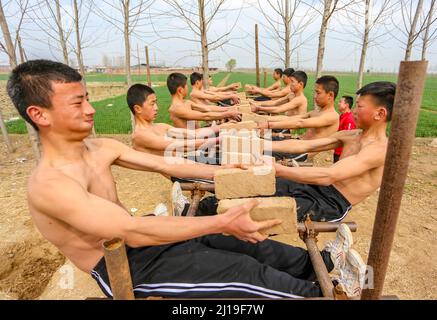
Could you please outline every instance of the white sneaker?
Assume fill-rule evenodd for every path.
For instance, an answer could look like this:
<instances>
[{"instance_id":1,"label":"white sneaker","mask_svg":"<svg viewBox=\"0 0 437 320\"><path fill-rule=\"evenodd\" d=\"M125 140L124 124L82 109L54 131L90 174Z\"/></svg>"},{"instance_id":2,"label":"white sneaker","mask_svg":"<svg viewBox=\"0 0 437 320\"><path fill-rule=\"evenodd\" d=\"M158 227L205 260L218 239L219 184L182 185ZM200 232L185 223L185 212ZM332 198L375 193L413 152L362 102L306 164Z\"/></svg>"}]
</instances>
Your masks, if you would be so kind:
<instances>
[{"instance_id":1,"label":"white sneaker","mask_svg":"<svg viewBox=\"0 0 437 320\"><path fill-rule=\"evenodd\" d=\"M168 216L168 211L167 206L163 203L161 203L157 205L154 210L154 215L157 216Z\"/></svg>"},{"instance_id":2,"label":"white sneaker","mask_svg":"<svg viewBox=\"0 0 437 320\"><path fill-rule=\"evenodd\" d=\"M360 296L364 285L366 272L366 265L357 251L351 248L346 255L346 262L344 266L340 269L340 273L339 284L342 286L348 297L355 297Z\"/></svg>"},{"instance_id":3,"label":"white sneaker","mask_svg":"<svg viewBox=\"0 0 437 320\"><path fill-rule=\"evenodd\" d=\"M347 225L343 223L339 227L336 232L336 236L335 240L327 242L324 250L330 253L331 259L334 265L335 270L340 271L344 266L346 262L346 256L352 245L353 241L352 233Z\"/></svg>"},{"instance_id":4,"label":"white sneaker","mask_svg":"<svg viewBox=\"0 0 437 320\"><path fill-rule=\"evenodd\" d=\"M179 182L175 181L173 185L172 190L172 195L173 215L176 216L181 216L185 208L186 204L190 203L187 197L183 195L181 187Z\"/></svg>"}]
</instances>

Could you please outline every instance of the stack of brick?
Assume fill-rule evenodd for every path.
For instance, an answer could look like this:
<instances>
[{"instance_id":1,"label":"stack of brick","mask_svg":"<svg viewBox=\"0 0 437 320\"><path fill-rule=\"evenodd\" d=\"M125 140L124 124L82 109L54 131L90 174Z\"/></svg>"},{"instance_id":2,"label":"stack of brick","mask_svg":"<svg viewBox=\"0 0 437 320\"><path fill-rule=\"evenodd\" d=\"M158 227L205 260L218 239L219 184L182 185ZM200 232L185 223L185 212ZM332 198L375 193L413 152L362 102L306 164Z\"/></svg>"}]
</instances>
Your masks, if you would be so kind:
<instances>
[{"instance_id":1,"label":"stack of brick","mask_svg":"<svg viewBox=\"0 0 437 320\"><path fill-rule=\"evenodd\" d=\"M253 220L260 221L274 219L279 219L283 221L280 225L261 231L265 234L288 234L296 232L296 204L294 198L284 197L267 197L274 195L276 182L274 166L259 166L257 167L251 167L247 170L239 169L224 169L216 171L214 179L215 181L215 191L216 197L220 200L217 211L220 215L233 207L246 203L255 197L259 203L250 213Z\"/></svg>"}]
</instances>

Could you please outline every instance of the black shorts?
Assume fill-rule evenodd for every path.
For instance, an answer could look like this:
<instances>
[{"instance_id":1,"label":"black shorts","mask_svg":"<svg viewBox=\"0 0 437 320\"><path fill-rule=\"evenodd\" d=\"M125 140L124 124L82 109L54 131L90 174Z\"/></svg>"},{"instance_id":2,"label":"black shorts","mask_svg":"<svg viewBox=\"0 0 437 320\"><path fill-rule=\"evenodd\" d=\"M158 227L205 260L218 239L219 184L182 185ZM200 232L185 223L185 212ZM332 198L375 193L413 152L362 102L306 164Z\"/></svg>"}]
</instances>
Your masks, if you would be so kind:
<instances>
[{"instance_id":1,"label":"black shorts","mask_svg":"<svg viewBox=\"0 0 437 320\"><path fill-rule=\"evenodd\" d=\"M343 220L352 208L352 206L348 200L333 186L323 186L298 183L287 179L277 178L276 181L276 191L275 196L285 196L292 197L296 200L298 220L301 221L305 220L306 215L309 214L311 219L314 221L329 222L338 222Z\"/></svg>"},{"instance_id":2,"label":"black shorts","mask_svg":"<svg viewBox=\"0 0 437 320\"><path fill-rule=\"evenodd\" d=\"M272 100L271 98L264 96L261 96L257 97L253 100L256 101L260 102L264 101L268 101Z\"/></svg>"},{"instance_id":3,"label":"black shorts","mask_svg":"<svg viewBox=\"0 0 437 320\"><path fill-rule=\"evenodd\" d=\"M279 197L294 197L297 207L297 221L304 221L308 213L312 221L331 222L338 222L343 220L352 208L350 202L333 186L320 186L297 183L293 181L280 178L276 178L276 192L274 196ZM205 216L216 215L219 200L212 196L204 199L199 203L198 211L196 213L197 216Z\"/></svg>"},{"instance_id":4,"label":"black shorts","mask_svg":"<svg viewBox=\"0 0 437 320\"><path fill-rule=\"evenodd\" d=\"M285 159L293 159L297 161L298 162L304 162L308 159L308 155L307 153L301 154L295 154L279 152L272 152L272 156L274 157L276 161L279 161Z\"/></svg>"},{"instance_id":5,"label":"black shorts","mask_svg":"<svg viewBox=\"0 0 437 320\"><path fill-rule=\"evenodd\" d=\"M266 240L253 245L230 236L210 235L169 245L135 248L126 247L135 298L143 298L151 296L170 297L199 298L283 298L316 297L321 296L320 286L315 281L315 273L309 256L306 250L270 240ZM102 258L91 273L91 274L107 297L112 296L105 260ZM328 252L322 251L321 255L329 272L334 268Z\"/></svg>"},{"instance_id":6,"label":"black shorts","mask_svg":"<svg viewBox=\"0 0 437 320\"><path fill-rule=\"evenodd\" d=\"M334 154L333 157L333 163L335 163L339 161L340 159L340 157L341 155Z\"/></svg>"}]
</instances>

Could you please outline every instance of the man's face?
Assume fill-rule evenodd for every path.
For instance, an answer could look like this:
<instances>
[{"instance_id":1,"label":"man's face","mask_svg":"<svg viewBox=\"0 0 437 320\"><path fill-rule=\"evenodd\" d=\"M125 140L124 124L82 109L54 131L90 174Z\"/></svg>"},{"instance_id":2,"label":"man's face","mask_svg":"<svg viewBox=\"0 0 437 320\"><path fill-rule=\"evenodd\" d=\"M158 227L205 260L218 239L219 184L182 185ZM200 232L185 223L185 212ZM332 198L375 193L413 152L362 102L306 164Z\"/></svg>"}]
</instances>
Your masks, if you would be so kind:
<instances>
[{"instance_id":1,"label":"man's face","mask_svg":"<svg viewBox=\"0 0 437 320\"><path fill-rule=\"evenodd\" d=\"M288 76L284 75L283 78L282 78L285 85L289 85L290 83L290 78Z\"/></svg>"},{"instance_id":2,"label":"man's face","mask_svg":"<svg viewBox=\"0 0 437 320\"><path fill-rule=\"evenodd\" d=\"M158 113L157 98L155 94L150 94L147 98L146 100L140 108L140 112L139 114L141 118L145 120L150 122L154 121Z\"/></svg>"},{"instance_id":3,"label":"man's face","mask_svg":"<svg viewBox=\"0 0 437 320\"><path fill-rule=\"evenodd\" d=\"M291 77L290 80L290 87L293 92L295 92L299 90L302 86L301 83L297 82L299 81L293 77Z\"/></svg>"},{"instance_id":4,"label":"man's face","mask_svg":"<svg viewBox=\"0 0 437 320\"><path fill-rule=\"evenodd\" d=\"M88 136L92 129L94 124L93 118L96 110L89 104L88 96L86 89L82 82L76 82L74 83L52 83L52 87L53 93L51 98L52 108L47 109L41 108L45 120L43 127L50 127L51 131L65 134L78 133Z\"/></svg>"},{"instance_id":5,"label":"man's face","mask_svg":"<svg viewBox=\"0 0 437 320\"><path fill-rule=\"evenodd\" d=\"M323 107L329 104L329 103L333 97L334 94L331 91L330 93L326 92L322 85L321 84L317 84L315 85L314 100L315 104L320 107Z\"/></svg>"},{"instance_id":6,"label":"man's face","mask_svg":"<svg viewBox=\"0 0 437 320\"><path fill-rule=\"evenodd\" d=\"M274 80L276 81L281 79L281 75L279 73L275 72L274 71L273 76Z\"/></svg>"},{"instance_id":7,"label":"man's face","mask_svg":"<svg viewBox=\"0 0 437 320\"><path fill-rule=\"evenodd\" d=\"M338 107L339 112L344 113L348 110L349 106L346 102L344 98L341 98L339 102Z\"/></svg>"},{"instance_id":8,"label":"man's face","mask_svg":"<svg viewBox=\"0 0 437 320\"><path fill-rule=\"evenodd\" d=\"M377 104L374 98L370 95L363 96L358 96L356 106L353 110L353 113L357 126L362 129L366 129L370 127L375 123L381 121L385 121L386 113L385 109Z\"/></svg>"}]
</instances>

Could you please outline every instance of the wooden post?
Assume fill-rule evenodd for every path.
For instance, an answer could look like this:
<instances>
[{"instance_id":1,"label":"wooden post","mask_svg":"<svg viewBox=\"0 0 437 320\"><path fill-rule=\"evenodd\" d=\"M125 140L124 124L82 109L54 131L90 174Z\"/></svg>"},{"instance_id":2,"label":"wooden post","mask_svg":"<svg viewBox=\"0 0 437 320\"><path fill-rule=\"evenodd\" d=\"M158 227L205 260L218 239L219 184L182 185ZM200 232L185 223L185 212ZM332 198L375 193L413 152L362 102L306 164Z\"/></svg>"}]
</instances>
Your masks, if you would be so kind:
<instances>
[{"instance_id":1,"label":"wooden post","mask_svg":"<svg viewBox=\"0 0 437 320\"><path fill-rule=\"evenodd\" d=\"M8 149L9 153L13 153L15 150L9 137L6 126L4 122L3 116L1 110L0 111L0 126L2 133L3 136Z\"/></svg>"},{"instance_id":2,"label":"wooden post","mask_svg":"<svg viewBox=\"0 0 437 320\"><path fill-rule=\"evenodd\" d=\"M149 87L152 87L151 74L150 68L149 53L148 46L145 46L146 59L147 77L147 82Z\"/></svg>"},{"instance_id":3,"label":"wooden post","mask_svg":"<svg viewBox=\"0 0 437 320\"><path fill-rule=\"evenodd\" d=\"M260 87L260 75L259 56L259 37L258 28L258 24L256 24L255 27L255 40L256 58L256 83L257 87Z\"/></svg>"},{"instance_id":4,"label":"wooden post","mask_svg":"<svg viewBox=\"0 0 437 320\"><path fill-rule=\"evenodd\" d=\"M267 72L264 68L264 88L268 87L267 86Z\"/></svg>"},{"instance_id":5,"label":"wooden post","mask_svg":"<svg viewBox=\"0 0 437 320\"><path fill-rule=\"evenodd\" d=\"M428 61L403 61L401 63L393 111L393 118L387 150L386 159L378 203L367 265L373 269L373 288L366 288L362 294L362 300L380 299L382 292L395 232L410 158L415 136L417 122L421 104L426 76Z\"/></svg>"},{"instance_id":6,"label":"wooden post","mask_svg":"<svg viewBox=\"0 0 437 320\"><path fill-rule=\"evenodd\" d=\"M124 242L121 239L117 238L103 243L105 261L110 283L112 294L114 300L134 300L133 286Z\"/></svg>"},{"instance_id":7,"label":"wooden post","mask_svg":"<svg viewBox=\"0 0 437 320\"><path fill-rule=\"evenodd\" d=\"M141 73L141 68L140 59L139 50L139 46L137 43L137 53L138 69L138 74L140 77Z\"/></svg>"}]
</instances>

